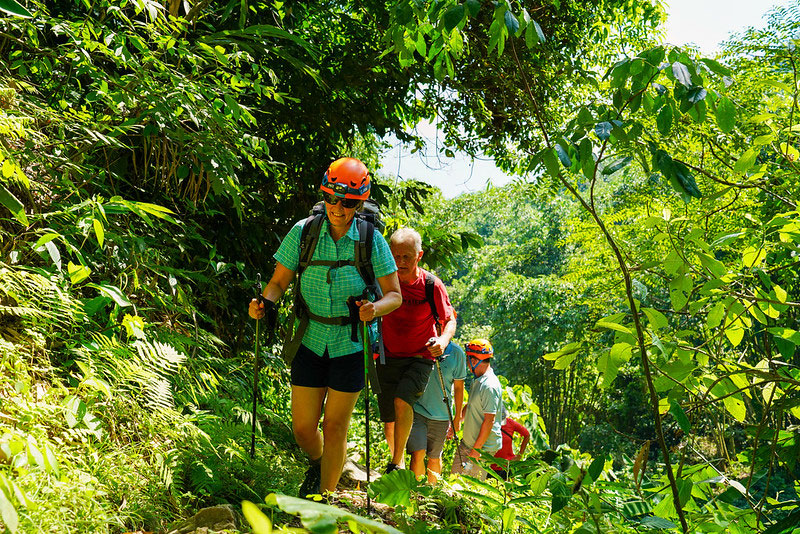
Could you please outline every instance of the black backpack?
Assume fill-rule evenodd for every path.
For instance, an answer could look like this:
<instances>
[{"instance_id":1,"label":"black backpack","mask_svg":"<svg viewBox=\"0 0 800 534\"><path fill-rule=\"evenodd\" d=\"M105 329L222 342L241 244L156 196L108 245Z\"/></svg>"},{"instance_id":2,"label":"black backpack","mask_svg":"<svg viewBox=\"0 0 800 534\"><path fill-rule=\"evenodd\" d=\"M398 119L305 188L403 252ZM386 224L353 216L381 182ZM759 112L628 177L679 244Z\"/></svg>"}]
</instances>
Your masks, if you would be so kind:
<instances>
[{"instance_id":1,"label":"black backpack","mask_svg":"<svg viewBox=\"0 0 800 534\"><path fill-rule=\"evenodd\" d=\"M326 217L324 203L319 201L311 210L301 231L299 263L296 272L297 277L293 288L294 306L283 350L283 359L290 364L301 343L309 321L313 319L324 324L343 325L352 325L352 337L356 342L359 321L357 308L351 307L349 316L335 317L320 317L311 312L300 291L301 277L305 269L311 265L322 265L329 266L328 278L330 282L330 270L350 265L354 266L365 283L367 292L372 299L377 300L383 296L374 274L371 259L373 242L375 230L381 231L386 227L381 219L379 205L370 199L366 199L362 209L356 213L352 224L357 225L359 238L355 245L354 259L334 261L320 260L312 260L317 245L319 241L321 228ZM296 318L300 322L295 329ZM380 347L381 354L383 350L381 342ZM380 334L380 320L378 324Z\"/></svg>"}]
</instances>

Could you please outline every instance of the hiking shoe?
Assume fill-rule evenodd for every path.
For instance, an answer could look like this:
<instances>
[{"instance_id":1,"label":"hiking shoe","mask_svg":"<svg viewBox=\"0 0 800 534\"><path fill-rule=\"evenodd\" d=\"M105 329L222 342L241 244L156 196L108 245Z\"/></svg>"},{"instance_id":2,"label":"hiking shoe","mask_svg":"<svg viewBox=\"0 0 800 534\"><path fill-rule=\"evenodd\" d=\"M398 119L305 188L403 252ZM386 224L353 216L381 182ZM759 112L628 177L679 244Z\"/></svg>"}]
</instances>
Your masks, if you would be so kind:
<instances>
[{"instance_id":1,"label":"hiking shoe","mask_svg":"<svg viewBox=\"0 0 800 534\"><path fill-rule=\"evenodd\" d=\"M321 472L321 466L317 464L309 467L306 472L304 481L300 487L299 493L299 497L304 498L309 494L320 494Z\"/></svg>"},{"instance_id":2,"label":"hiking shoe","mask_svg":"<svg viewBox=\"0 0 800 534\"><path fill-rule=\"evenodd\" d=\"M390 463L389 462L384 470L384 474L387 474L392 472L398 470L402 469L398 464Z\"/></svg>"}]
</instances>

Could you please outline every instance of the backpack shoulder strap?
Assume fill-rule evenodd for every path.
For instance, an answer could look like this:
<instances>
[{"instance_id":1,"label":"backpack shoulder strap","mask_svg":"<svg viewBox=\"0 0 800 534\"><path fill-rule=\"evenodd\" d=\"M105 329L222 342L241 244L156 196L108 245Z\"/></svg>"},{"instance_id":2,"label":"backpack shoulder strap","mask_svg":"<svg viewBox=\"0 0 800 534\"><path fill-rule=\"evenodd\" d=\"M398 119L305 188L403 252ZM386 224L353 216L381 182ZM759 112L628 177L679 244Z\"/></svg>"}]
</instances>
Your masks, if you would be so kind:
<instances>
[{"instance_id":1,"label":"backpack shoulder strap","mask_svg":"<svg viewBox=\"0 0 800 534\"><path fill-rule=\"evenodd\" d=\"M435 282L435 278L431 274L424 270L425 280L425 298L429 305L433 316L436 323L438 324L440 318L435 302L434 294Z\"/></svg>"},{"instance_id":2,"label":"backpack shoulder strap","mask_svg":"<svg viewBox=\"0 0 800 534\"><path fill-rule=\"evenodd\" d=\"M316 214L312 214L306 220L301 232L300 243L300 250L298 268L298 275L301 274L310 263L319 240L322 224L324 219L324 215Z\"/></svg>"},{"instance_id":3,"label":"backpack shoulder strap","mask_svg":"<svg viewBox=\"0 0 800 534\"><path fill-rule=\"evenodd\" d=\"M354 260L355 266L366 285L368 289L374 293L376 298L380 298L380 288L376 280L371 260L375 228L374 224L362 217L357 218L359 239L355 247Z\"/></svg>"}]
</instances>

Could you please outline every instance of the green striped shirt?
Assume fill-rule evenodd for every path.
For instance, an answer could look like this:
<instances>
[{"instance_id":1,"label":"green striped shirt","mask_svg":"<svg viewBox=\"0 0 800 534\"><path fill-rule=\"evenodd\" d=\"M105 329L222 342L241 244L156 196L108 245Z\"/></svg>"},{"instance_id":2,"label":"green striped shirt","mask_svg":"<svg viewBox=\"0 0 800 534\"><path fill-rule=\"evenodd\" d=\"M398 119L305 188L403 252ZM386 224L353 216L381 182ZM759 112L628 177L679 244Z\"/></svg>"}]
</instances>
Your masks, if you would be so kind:
<instances>
[{"instance_id":1,"label":"green striped shirt","mask_svg":"<svg viewBox=\"0 0 800 534\"><path fill-rule=\"evenodd\" d=\"M349 296L360 296L366 285L353 264L333 269L324 265L310 265L304 271L300 278L302 296L313 314L324 317L338 317L350 315L346 303ZM363 342L351 342L351 325L327 325L311 320L301 343L320 357L327 348L330 357L337 357L363 351ZM327 218L321 226L319 240L311 260L331 261L354 260L356 244L359 238L357 226L352 223L347 233L337 243L331 238ZM301 230L307 219L303 219L293 226L274 255L275 259L285 267L296 272L299 264ZM377 230L374 234L371 260L376 279L396 272L396 265L385 238Z\"/></svg>"}]
</instances>

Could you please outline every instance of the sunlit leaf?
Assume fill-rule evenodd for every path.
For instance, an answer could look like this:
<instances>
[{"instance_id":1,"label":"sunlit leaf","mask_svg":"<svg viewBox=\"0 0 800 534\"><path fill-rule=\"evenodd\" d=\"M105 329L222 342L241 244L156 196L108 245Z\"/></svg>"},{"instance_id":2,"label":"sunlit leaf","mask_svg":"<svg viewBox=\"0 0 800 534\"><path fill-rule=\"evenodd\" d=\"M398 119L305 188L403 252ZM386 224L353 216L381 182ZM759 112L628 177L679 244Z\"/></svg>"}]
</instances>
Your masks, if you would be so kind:
<instances>
[{"instance_id":1,"label":"sunlit leaf","mask_svg":"<svg viewBox=\"0 0 800 534\"><path fill-rule=\"evenodd\" d=\"M736 123L736 109L734 105L727 96L723 96L718 102L716 107L715 114L718 126L723 132L728 133L733 129Z\"/></svg>"},{"instance_id":2,"label":"sunlit leaf","mask_svg":"<svg viewBox=\"0 0 800 534\"><path fill-rule=\"evenodd\" d=\"M274 493L267 496L266 503L272 506L276 506L285 512L299 517L304 527L314 532L336 532L336 522L341 521L345 522L354 521L361 527L376 533L397 534L403 533L395 528L371 519L354 514L346 510L320 503L294 497ZM400 470L389 474L397 473L405 470Z\"/></svg>"},{"instance_id":3,"label":"sunlit leaf","mask_svg":"<svg viewBox=\"0 0 800 534\"><path fill-rule=\"evenodd\" d=\"M24 206L4 185L0 183L0 204L6 207L21 224L28 226L28 220L25 211Z\"/></svg>"},{"instance_id":4,"label":"sunlit leaf","mask_svg":"<svg viewBox=\"0 0 800 534\"><path fill-rule=\"evenodd\" d=\"M751 246L746 248L742 254L742 265L746 268L753 268L758 265L759 265L765 260L766 256L766 251L762 248L758 248Z\"/></svg>"},{"instance_id":5,"label":"sunlit leaf","mask_svg":"<svg viewBox=\"0 0 800 534\"><path fill-rule=\"evenodd\" d=\"M102 294L111 298L115 303L121 307L127 307L132 305L122 291L117 287L107 283L96 284L92 283L85 286L87 287L91 287L99 290Z\"/></svg>"},{"instance_id":6,"label":"sunlit leaf","mask_svg":"<svg viewBox=\"0 0 800 534\"><path fill-rule=\"evenodd\" d=\"M726 409L737 421L742 422L744 421L746 414L746 408L745 403L741 400L740 395L732 395L724 398L723 402Z\"/></svg>"},{"instance_id":7,"label":"sunlit leaf","mask_svg":"<svg viewBox=\"0 0 800 534\"><path fill-rule=\"evenodd\" d=\"M11 15L24 18L31 18L33 15L23 6L14 0L0 0L0 11L4 12Z\"/></svg>"},{"instance_id":8,"label":"sunlit leaf","mask_svg":"<svg viewBox=\"0 0 800 534\"><path fill-rule=\"evenodd\" d=\"M672 64L672 72L676 79L678 81L683 85L688 88L694 87L691 80L691 75L686 65L680 62L676 62Z\"/></svg>"},{"instance_id":9,"label":"sunlit leaf","mask_svg":"<svg viewBox=\"0 0 800 534\"><path fill-rule=\"evenodd\" d=\"M17 512L14 506L2 488L0 488L0 517L2 518L3 522L12 534L14 534L19 531L19 520Z\"/></svg>"},{"instance_id":10,"label":"sunlit leaf","mask_svg":"<svg viewBox=\"0 0 800 534\"><path fill-rule=\"evenodd\" d=\"M752 148L745 151L736 162L733 169L737 173L743 173L750 169L755 163L758 151Z\"/></svg>"},{"instance_id":11,"label":"sunlit leaf","mask_svg":"<svg viewBox=\"0 0 800 534\"><path fill-rule=\"evenodd\" d=\"M243 514L253 530L253 534L273 534L272 523L268 517L252 502L246 500L242 502L242 510Z\"/></svg>"},{"instance_id":12,"label":"sunlit leaf","mask_svg":"<svg viewBox=\"0 0 800 534\"><path fill-rule=\"evenodd\" d=\"M67 269L70 280L73 285L78 284L82 281L89 277L91 269L85 266L79 264L75 264L70 261L67 266Z\"/></svg>"},{"instance_id":13,"label":"sunlit leaf","mask_svg":"<svg viewBox=\"0 0 800 534\"><path fill-rule=\"evenodd\" d=\"M98 243L101 248L103 247L104 239L104 228L102 222L95 218L93 221L93 227Z\"/></svg>"}]
</instances>

